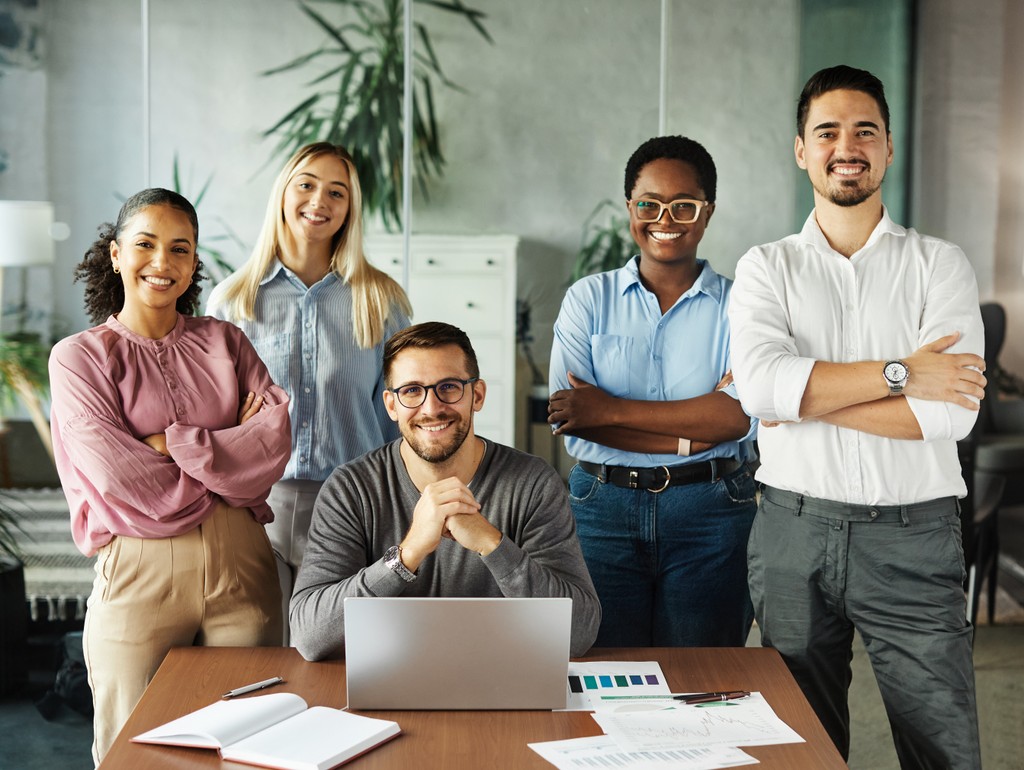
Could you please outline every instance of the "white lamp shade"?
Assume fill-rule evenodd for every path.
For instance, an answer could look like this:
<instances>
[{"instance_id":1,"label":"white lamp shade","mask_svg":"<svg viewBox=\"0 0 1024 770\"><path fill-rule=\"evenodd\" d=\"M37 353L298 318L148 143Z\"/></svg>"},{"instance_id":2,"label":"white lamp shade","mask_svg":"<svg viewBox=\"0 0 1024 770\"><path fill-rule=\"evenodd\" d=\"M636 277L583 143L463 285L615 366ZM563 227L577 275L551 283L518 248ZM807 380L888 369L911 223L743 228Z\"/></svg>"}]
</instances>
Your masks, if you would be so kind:
<instances>
[{"instance_id":1,"label":"white lamp shade","mask_svg":"<svg viewBox=\"0 0 1024 770\"><path fill-rule=\"evenodd\" d=\"M48 202L0 200L0 267L25 266L49 264L54 261L54 241L50 231L53 225L53 205Z\"/></svg>"}]
</instances>

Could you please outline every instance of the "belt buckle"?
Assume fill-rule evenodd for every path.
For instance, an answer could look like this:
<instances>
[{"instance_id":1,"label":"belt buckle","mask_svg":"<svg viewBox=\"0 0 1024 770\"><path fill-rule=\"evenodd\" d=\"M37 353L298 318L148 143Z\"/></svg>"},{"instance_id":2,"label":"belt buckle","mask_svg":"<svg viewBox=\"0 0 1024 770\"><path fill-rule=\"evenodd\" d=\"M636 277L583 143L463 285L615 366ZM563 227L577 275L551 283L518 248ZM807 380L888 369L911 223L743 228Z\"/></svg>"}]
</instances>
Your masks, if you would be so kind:
<instances>
[{"instance_id":1,"label":"belt buckle","mask_svg":"<svg viewBox=\"0 0 1024 770\"><path fill-rule=\"evenodd\" d=\"M665 482L660 488L647 490L654 494L660 493L667 489L670 484L671 480L671 474L667 466L659 466L664 470L666 474Z\"/></svg>"},{"instance_id":2,"label":"belt buckle","mask_svg":"<svg viewBox=\"0 0 1024 770\"><path fill-rule=\"evenodd\" d=\"M636 489L638 486L638 471L634 469L630 469L628 476L628 487L631 489Z\"/></svg>"}]
</instances>

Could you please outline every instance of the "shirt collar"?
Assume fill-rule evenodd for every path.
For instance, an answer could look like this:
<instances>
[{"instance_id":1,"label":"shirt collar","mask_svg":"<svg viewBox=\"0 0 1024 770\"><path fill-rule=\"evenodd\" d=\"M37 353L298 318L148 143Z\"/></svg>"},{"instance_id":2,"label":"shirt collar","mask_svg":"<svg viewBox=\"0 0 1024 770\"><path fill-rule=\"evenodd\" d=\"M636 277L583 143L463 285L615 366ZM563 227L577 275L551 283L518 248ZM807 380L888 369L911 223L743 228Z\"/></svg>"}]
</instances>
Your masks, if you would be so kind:
<instances>
[{"instance_id":1,"label":"shirt collar","mask_svg":"<svg viewBox=\"0 0 1024 770\"><path fill-rule=\"evenodd\" d=\"M185 328L186 317L178 312L175 325L169 333L160 339L153 339L136 333L119 321L115 314L110 316L104 324L109 328L127 340L147 348L161 348L174 345L184 332Z\"/></svg>"},{"instance_id":2,"label":"shirt collar","mask_svg":"<svg viewBox=\"0 0 1024 770\"><path fill-rule=\"evenodd\" d=\"M807 218L797 240L814 247L818 250L833 254L837 253L828 242L816 220L814 209ZM872 247L883 235L888 234L901 237L906 235L906 229L893 221L888 214L887 208L883 205L882 210L882 217L863 246L858 253Z\"/></svg>"},{"instance_id":3,"label":"shirt collar","mask_svg":"<svg viewBox=\"0 0 1024 770\"><path fill-rule=\"evenodd\" d=\"M305 290L313 287L306 287L298 277L280 261L279 257L274 257L260 282L260 286L266 285L279 276L284 280L288 280ZM334 280L338 280L338 276L333 270L329 270L327 274L321 279L321 282L330 282Z\"/></svg>"},{"instance_id":4,"label":"shirt collar","mask_svg":"<svg viewBox=\"0 0 1024 770\"><path fill-rule=\"evenodd\" d=\"M701 292L720 302L722 298L722 281L716 280L718 276L707 261L698 259L701 270L693 286L679 298L690 296L696 293ZM639 272L639 255L635 255L617 272L617 294L622 296L634 286L640 289L644 289Z\"/></svg>"},{"instance_id":5,"label":"shirt collar","mask_svg":"<svg viewBox=\"0 0 1024 770\"><path fill-rule=\"evenodd\" d=\"M261 287L271 281L279 274L285 270L283 263L276 257L274 257L271 262L266 272L260 282Z\"/></svg>"}]
</instances>

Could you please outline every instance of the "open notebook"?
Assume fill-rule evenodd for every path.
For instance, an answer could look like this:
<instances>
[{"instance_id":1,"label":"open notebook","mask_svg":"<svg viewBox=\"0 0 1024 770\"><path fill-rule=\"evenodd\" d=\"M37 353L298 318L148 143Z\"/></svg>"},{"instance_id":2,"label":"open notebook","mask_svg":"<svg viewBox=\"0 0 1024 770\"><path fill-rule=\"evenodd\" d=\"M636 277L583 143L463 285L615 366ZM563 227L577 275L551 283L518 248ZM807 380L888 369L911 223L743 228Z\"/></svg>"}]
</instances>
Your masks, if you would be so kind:
<instances>
[{"instance_id":1,"label":"open notebook","mask_svg":"<svg viewBox=\"0 0 1024 770\"><path fill-rule=\"evenodd\" d=\"M572 600L568 598L382 598L352 597L345 599L345 645L348 707L356 709L565 709L571 625Z\"/></svg>"}]
</instances>

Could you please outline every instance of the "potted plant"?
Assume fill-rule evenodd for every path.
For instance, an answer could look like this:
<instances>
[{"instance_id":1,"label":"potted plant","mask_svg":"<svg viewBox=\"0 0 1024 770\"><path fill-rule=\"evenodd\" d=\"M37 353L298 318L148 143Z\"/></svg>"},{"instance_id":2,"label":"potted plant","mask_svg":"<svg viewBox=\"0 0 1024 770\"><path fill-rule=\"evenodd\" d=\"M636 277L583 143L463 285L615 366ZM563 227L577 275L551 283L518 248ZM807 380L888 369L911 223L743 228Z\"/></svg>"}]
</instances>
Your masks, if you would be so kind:
<instances>
[{"instance_id":1,"label":"potted plant","mask_svg":"<svg viewBox=\"0 0 1024 770\"><path fill-rule=\"evenodd\" d=\"M328 37L330 42L284 64L261 73L265 76L306 68L315 63L323 68L309 84L314 90L263 134L280 137L271 157L288 156L298 148L314 141L327 141L345 146L353 156L362 187L364 206L368 212L379 213L387 230L401 229L403 140L404 28L402 0L319 0L320 4L332 4L345 19L336 23L304 2L298 6ZM413 95L413 162L421 192L426 194L428 179L439 176L445 163L433 96L435 84L462 90L444 74L425 23L415 22L416 44ZM413 0L418 4L461 17L489 42L493 42L482 23L486 14L463 4L462 0Z\"/></svg>"},{"instance_id":2,"label":"potted plant","mask_svg":"<svg viewBox=\"0 0 1024 770\"><path fill-rule=\"evenodd\" d=\"M629 221L627 216L621 214L621 207L617 206L608 198L599 203L584 222L580 249L575 260L569 283L573 283L589 274L620 268L636 251L635 244L629 232Z\"/></svg>"},{"instance_id":3,"label":"potted plant","mask_svg":"<svg viewBox=\"0 0 1024 770\"><path fill-rule=\"evenodd\" d=\"M28 413L43 445L53 460L53 452L49 424L42 407L41 399L48 391L48 373L47 369L50 346L35 332L21 331L0 336L0 423L15 402L20 402Z\"/></svg>"}]
</instances>

